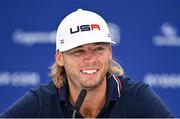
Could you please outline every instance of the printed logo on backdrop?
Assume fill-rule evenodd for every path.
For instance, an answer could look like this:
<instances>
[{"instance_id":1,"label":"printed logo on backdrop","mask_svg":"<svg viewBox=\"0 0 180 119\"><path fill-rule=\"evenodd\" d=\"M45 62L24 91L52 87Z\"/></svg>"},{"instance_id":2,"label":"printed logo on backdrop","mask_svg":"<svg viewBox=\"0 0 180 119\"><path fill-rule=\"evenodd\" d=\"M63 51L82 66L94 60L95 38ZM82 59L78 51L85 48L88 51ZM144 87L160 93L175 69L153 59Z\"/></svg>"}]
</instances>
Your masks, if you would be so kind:
<instances>
[{"instance_id":1,"label":"printed logo on backdrop","mask_svg":"<svg viewBox=\"0 0 180 119\"><path fill-rule=\"evenodd\" d=\"M36 44L55 44L56 40L56 33L55 29L54 31L45 31L47 32L41 31L26 31L22 29L15 29L13 33L12 34L12 39L15 44L19 44L27 46L32 46ZM108 23L108 24L110 31L111 36L113 41L115 41L117 43L121 42L120 41L120 30L119 26L114 23Z\"/></svg>"},{"instance_id":2,"label":"printed logo on backdrop","mask_svg":"<svg viewBox=\"0 0 180 119\"><path fill-rule=\"evenodd\" d=\"M117 46L120 42L120 28L117 24L110 22L109 21L108 25L110 32L112 40L116 42Z\"/></svg>"},{"instance_id":3,"label":"printed logo on backdrop","mask_svg":"<svg viewBox=\"0 0 180 119\"><path fill-rule=\"evenodd\" d=\"M157 46L173 46L180 47L180 36L178 34L178 29L172 24L168 22L164 22L166 23L163 23L160 29L160 33L162 33L154 37L153 38L153 43Z\"/></svg>"},{"instance_id":4,"label":"printed logo on backdrop","mask_svg":"<svg viewBox=\"0 0 180 119\"><path fill-rule=\"evenodd\" d=\"M18 71L11 73L7 71L8 72L0 72L0 86L10 86L19 87L34 86L39 85L40 81L40 75L36 72L29 72L25 71L19 72Z\"/></svg>"},{"instance_id":5,"label":"printed logo on backdrop","mask_svg":"<svg viewBox=\"0 0 180 119\"><path fill-rule=\"evenodd\" d=\"M41 31L26 31L21 29L17 29L13 32L12 37L12 39L15 44L20 44L28 46L31 46L35 44L55 44L55 37L56 31L45 32Z\"/></svg>"},{"instance_id":6,"label":"printed logo on backdrop","mask_svg":"<svg viewBox=\"0 0 180 119\"><path fill-rule=\"evenodd\" d=\"M155 73L156 74L152 73L149 73L145 74L144 78L144 82L148 84L152 87L165 88L170 88L174 89L176 88L180 88L180 74L176 74L174 73L170 74L166 73L161 74Z\"/></svg>"}]
</instances>

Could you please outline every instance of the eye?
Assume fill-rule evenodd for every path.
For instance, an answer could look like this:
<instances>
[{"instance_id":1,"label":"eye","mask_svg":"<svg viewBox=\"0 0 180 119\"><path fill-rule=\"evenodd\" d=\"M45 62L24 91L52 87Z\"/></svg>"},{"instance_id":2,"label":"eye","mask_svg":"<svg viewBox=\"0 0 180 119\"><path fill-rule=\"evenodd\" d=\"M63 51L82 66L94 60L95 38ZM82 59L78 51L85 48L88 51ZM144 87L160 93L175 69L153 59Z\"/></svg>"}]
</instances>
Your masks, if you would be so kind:
<instances>
[{"instance_id":1,"label":"eye","mask_svg":"<svg viewBox=\"0 0 180 119\"><path fill-rule=\"evenodd\" d=\"M102 46L99 46L95 48L96 53L97 52L101 52L105 51L106 48Z\"/></svg>"},{"instance_id":2,"label":"eye","mask_svg":"<svg viewBox=\"0 0 180 119\"><path fill-rule=\"evenodd\" d=\"M74 50L71 54L72 54L76 56L82 55L85 51L82 49L76 49L78 50Z\"/></svg>"}]
</instances>

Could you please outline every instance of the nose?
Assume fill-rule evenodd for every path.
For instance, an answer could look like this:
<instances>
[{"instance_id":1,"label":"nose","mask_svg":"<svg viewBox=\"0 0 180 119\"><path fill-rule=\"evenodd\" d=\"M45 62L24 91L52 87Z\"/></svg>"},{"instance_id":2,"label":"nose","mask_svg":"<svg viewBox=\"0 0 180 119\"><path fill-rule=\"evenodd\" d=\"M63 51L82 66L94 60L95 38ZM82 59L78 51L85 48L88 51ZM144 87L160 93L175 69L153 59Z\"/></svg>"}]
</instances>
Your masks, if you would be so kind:
<instances>
[{"instance_id":1,"label":"nose","mask_svg":"<svg viewBox=\"0 0 180 119\"><path fill-rule=\"evenodd\" d=\"M93 64L97 62L97 57L93 51L87 51L85 55L84 60L85 63L89 63Z\"/></svg>"}]
</instances>

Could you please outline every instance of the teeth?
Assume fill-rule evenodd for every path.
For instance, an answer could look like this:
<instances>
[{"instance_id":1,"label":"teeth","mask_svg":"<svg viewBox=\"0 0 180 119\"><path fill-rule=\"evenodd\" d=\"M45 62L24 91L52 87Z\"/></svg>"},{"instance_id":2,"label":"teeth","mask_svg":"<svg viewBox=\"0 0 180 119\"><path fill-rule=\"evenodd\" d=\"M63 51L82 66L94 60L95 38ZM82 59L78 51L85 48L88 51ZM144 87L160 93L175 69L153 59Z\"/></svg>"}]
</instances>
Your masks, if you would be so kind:
<instances>
[{"instance_id":1,"label":"teeth","mask_svg":"<svg viewBox=\"0 0 180 119\"><path fill-rule=\"evenodd\" d=\"M96 70L82 70L81 72L85 74L93 74L97 72L97 68Z\"/></svg>"}]
</instances>

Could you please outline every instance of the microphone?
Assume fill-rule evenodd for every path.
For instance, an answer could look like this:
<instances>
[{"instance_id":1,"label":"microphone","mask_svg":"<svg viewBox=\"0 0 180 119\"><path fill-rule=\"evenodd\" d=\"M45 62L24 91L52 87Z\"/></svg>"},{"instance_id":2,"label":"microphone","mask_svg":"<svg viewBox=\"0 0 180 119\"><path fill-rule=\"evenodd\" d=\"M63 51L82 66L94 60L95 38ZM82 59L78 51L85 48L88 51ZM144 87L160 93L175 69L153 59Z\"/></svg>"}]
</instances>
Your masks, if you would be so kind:
<instances>
[{"instance_id":1,"label":"microphone","mask_svg":"<svg viewBox=\"0 0 180 119\"><path fill-rule=\"evenodd\" d=\"M80 91L80 93L75 103L73 108L74 108L73 114L72 118L75 118L76 112L79 111L80 108L84 100L87 93L87 90L83 89Z\"/></svg>"}]
</instances>

